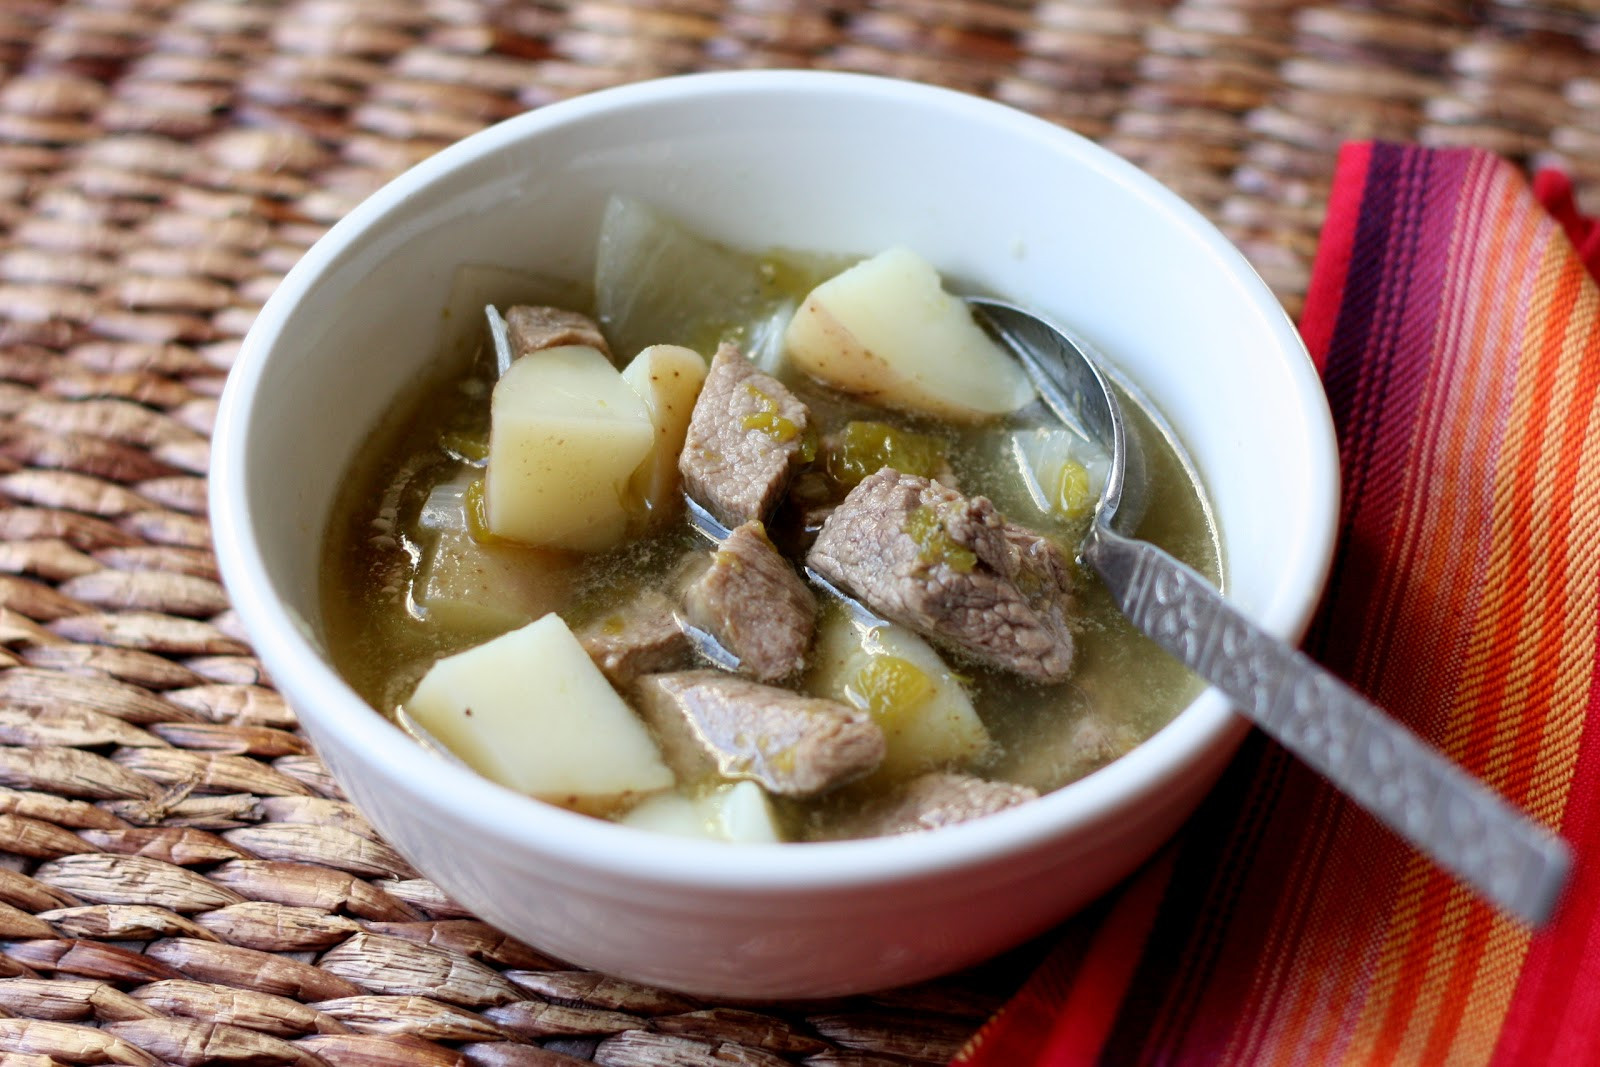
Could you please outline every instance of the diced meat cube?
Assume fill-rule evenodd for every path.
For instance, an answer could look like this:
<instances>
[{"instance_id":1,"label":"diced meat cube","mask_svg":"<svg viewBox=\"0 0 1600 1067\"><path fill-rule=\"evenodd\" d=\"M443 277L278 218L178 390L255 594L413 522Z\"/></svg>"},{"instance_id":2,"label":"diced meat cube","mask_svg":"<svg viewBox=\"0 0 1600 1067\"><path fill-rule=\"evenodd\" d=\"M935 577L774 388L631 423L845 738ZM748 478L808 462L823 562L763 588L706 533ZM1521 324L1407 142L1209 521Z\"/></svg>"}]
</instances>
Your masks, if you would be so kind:
<instances>
[{"instance_id":1,"label":"diced meat cube","mask_svg":"<svg viewBox=\"0 0 1600 1067\"><path fill-rule=\"evenodd\" d=\"M687 621L710 634L739 660L739 672L759 680L773 683L801 669L816 626L817 606L815 595L789 562L771 545L760 522L750 521L734 529L711 554L711 564L685 592L684 608Z\"/></svg>"},{"instance_id":2,"label":"diced meat cube","mask_svg":"<svg viewBox=\"0 0 1600 1067\"><path fill-rule=\"evenodd\" d=\"M542 349L572 345L583 345L597 349L609 359L611 352L597 323L587 315L561 308L545 306L517 305L509 308L504 316L508 331L513 357L517 358Z\"/></svg>"},{"instance_id":3,"label":"diced meat cube","mask_svg":"<svg viewBox=\"0 0 1600 1067\"><path fill-rule=\"evenodd\" d=\"M686 667L692 660L692 643L675 618L673 605L666 595L656 590L647 590L619 609L594 620L579 630L577 635L581 645L614 686L625 688L641 675Z\"/></svg>"},{"instance_id":4,"label":"diced meat cube","mask_svg":"<svg viewBox=\"0 0 1600 1067\"><path fill-rule=\"evenodd\" d=\"M725 344L716 352L692 414L679 464L687 493L729 529L752 519L765 520L782 495L796 468L800 465L809 427L809 412L805 405L777 380L761 372L731 345Z\"/></svg>"},{"instance_id":5,"label":"diced meat cube","mask_svg":"<svg viewBox=\"0 0 1600 1067\"><path fill-rule=\"evenodd\" d=\"M885 735L867 715L832 701L808 697L720 672L706 670L647 675L634 688L637 706L654 731L666 759L683 781L696 781L711 775L755 781L776 795L811 797L867 774L885 757Z\"/></svg>"},{"instance_id":6,"label":"diced meat cube","mask_svg":"<svg viewBox=\"0 0 1600 1067\"><path fill-rule=\"evenodd\" d=\"M1118 759L1140 743L1139 734L1127 723L1110 721L1104 716L1091 711L1078 721L1069 734L1066 746L1068 754L1066 772L1062 777L1062 781L1070 781L1084 776Z\"/></svg>"},{"instance_id":7,"label":"diced meat cube","mask_svg":"<svg viewBox=\"0 0 1600 1067\"><path fill-rule=\"evenodd\" d=\"M987 497L968 498L934 481L885 468L864 479L829 516L808 554L807 563L829 580L851 592L879 615L963 650L979 660L1046 683L1064 680L1072 670L1074 644L1069 625L1072 607L1070 563L1060 549L1046 538L1004 520Z\"/></svg>"},{"instance_id":8,"label":"diced meat cube","mask_svg":"<svg viewBox=\"0 0 1600 1067\"><path fill-rule=\"evenodd\" d=\"M991 781L961 773L937 771L914 778L890 794L869 802L857 813L834 827L831 836L855 838L893 835L933 829L960 823L1009 808L1037 798L1039 794L1030 787L1004 782Z\"/></svg>"}]
</instances>

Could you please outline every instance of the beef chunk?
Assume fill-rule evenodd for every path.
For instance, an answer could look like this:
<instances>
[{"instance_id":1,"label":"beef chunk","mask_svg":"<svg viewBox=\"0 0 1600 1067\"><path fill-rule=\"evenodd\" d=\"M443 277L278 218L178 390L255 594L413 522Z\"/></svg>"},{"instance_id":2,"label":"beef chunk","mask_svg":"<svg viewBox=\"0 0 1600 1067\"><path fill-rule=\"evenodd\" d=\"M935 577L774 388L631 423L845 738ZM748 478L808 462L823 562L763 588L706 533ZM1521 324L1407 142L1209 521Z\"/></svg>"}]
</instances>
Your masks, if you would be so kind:
<instances>
[{"instance_id":1,"label":"beef chunk","mask_svg":"<svg viewBox=\"0 0 1600 1067\"><path fill-rule=\"evenodd\" d=\"M685 667L692 661L692 644L677 622L671 601L661 592L649 589L620 609L609 613L580 629L576 636L590 657L614 685L624 689L640 675Z\"/></svg>"},{"instance_id":2,"label":"beef chunk","mask_svg":"<svg viewBox=\"0 0 1600 1067\"><path fill-rule=\"evenodd\" d=\"M1133 727L1125 723L1110 721L1100 714L1091 712L1080 719L1070 732L1066 747L1069 755L1064 780L1069 781L1082 777L1116 760L1139 744L1140 739Z\"/></svg>"},{"instance_id":3,"label":"beef chunk","mask_svg":"<svg viewBox=\"0 0 1600 1067\"><path fill-rule=\"evenodd\" d=\"M735 528L711 554L711 565L686 591L684 604L687 621L712 635L728 651L739 659L739 671L761 681L778 681L802 667L815 627L817 604L812 590L770 543L760 522L752 521Z\"/></svg>"},{"instance_id":4,"label":"beef chunk","mask_svg":"<svg viewBox=\"0 0 1600 1067\"><path fill-rule=\"evenodd\" d=\"M872 837L934 829L967 821L1036 799L1039 793L1026 786L990 781L962 773L936 771L914 778L889 794L868 803L863 809L834 828L833 837Z\"/></svg>"},{"instance_id":5,"label":"beef chunk","mask_svg":"<svg viewBox=\"0 0 1600 1067\"><path fill-rule=\"evenodd\" d=\"M1061 681L1071 673L1074 645L1067 621L1072 608L1069 561L1049 540L1004 520L986 497L967 498L936 482L885 468L864 479L829 516L807 556L810 567L852 593L875 612L930 637L959 647L978 659L1040 681Z\"/></svg>"},{"instance_id":6,"label":"beef chunk","mask_svg":"<svg viewBox=\"0 0 1600 1067\"><path fill-rule=\"evenodd\" d=\"M723 344L714 357L691 417L679 464L687 493L729 529L751 519L764 520L782 495L796 467L800 465L809 426L809 414L805 405L777 380L757 370L733 345Z\"/></svg>"},{"instance_id":7,"label":"beef chunk","mask_svg":"<svg viewBox=\"0 0 1600 1067\"><path fill-rule=\"evenodd\" d=\"M586 315L561 308L542 306L517 305L509 308L504 315L514 359L539 350L566 345L584 345L595 348L611 359L611 353L597 323Z\"/></svg>"},{"instance_id":8,"label":"beef chunk","mask_svg":"<svg viewBox=\"0 0 1600 1067\"><path fill-rule=\"evenodd\" d=\"M689 671L645 676L635 686L636 705L655 732L667 761L684 780L694 781L710 774L756 781L774 794L798 797L815 795L871 772L885 756L885 739L879 727L865 714L832 701L812 698L716 671Z\"/></svg>"}]
</instances>

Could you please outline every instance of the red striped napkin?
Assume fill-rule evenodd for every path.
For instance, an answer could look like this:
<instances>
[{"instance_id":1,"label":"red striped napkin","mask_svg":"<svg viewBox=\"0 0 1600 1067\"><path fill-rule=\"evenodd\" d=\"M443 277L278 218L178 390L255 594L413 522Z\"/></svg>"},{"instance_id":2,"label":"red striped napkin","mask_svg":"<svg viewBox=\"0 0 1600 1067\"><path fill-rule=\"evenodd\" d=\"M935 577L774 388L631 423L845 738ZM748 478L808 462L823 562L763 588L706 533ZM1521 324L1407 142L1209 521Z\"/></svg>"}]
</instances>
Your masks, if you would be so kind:
<instances>
[{"instance_id":1,"label":"red striped napkin","mask_svg":"<svg viewBox=\"0 0 1600 1067\"><path fill-rule=\"evenodd\" d=\"M1328 389L1342 445L1344 522L1330 587L1305 649L1571 842L1576 873L1553 923L1536 933L1494 912L1257 733L1220 785L1174 842L1120 890L1071 923L1028 984L955 1060L965 1067L1096 1064L1568 1064L1600 1060L1600 692L1600 229L1577 214L1564 178L1545 174L1532 186L1507 162L1475 150L1353 144L1342 153L1301 328Z\"/></svg>"}]
</instances>

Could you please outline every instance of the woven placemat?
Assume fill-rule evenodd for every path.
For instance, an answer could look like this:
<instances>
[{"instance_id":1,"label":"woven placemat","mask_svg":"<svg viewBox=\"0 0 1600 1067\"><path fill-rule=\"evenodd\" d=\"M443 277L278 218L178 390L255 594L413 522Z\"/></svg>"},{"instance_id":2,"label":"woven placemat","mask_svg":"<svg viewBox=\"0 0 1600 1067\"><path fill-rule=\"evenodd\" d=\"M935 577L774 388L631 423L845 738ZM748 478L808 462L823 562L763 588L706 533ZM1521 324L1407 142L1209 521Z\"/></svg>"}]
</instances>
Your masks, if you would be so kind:
<instances>
[{"instance_id":1,"label":"woven placemat","mask_svg":"<svg viewBox=\"0 0 1600 1067\"><path fill-rule=\"evenodd\" d=\"M0 0L0 786L0 1061L8 1063L523 1064L877 1066L943 1062L1023 977L1034 948L915 990L818 1004L732 1005L696 1002L569 968L475 921L410 869L342 798L257 663L218 583L204 511L208 435L217 396L242 334L283 273L332 222L405 166L493 121L562 97L647 76L737 66L810 66L866 71L940 83L1006 101L1092 136L1169 182L1236 240L1293 313L1303 296L1337 144L1354 136L1487 146L1527 165L1558 164L1575 179L1585 208L1600 211L1600 1L1293 3L1286 0L882 0L873 4L774 0L627 0L529 4L466 0L82 0Z\"/></svg>"}]
</instances>

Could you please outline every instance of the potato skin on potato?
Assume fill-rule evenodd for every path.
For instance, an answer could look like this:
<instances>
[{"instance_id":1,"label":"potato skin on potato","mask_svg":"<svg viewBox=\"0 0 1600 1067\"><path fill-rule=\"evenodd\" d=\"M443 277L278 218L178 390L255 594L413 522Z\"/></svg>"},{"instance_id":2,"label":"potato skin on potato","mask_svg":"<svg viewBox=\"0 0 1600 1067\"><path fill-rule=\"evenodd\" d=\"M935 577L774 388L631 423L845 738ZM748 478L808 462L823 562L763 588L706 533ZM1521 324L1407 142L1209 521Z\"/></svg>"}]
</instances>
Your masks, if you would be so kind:
<instances>
[{"instance_id":1,"label":"potato skin on potato","mask_svg":"<svg viewBox=\"0 0 1600 1067\"><path fill-rule=\"evenodd\" d=\"M649 456L633 475L632 486L653 515L675 514L680 503L678 461L695 403L707 373L707 361L692 349L675 345L653 345L640 352L622 372L622 377L645 402L655 428L655 441Z\"/></svg>"},{"instance_id":2,"label":"potato skin on potato","mask_svg":"<svg viewBox=\"0 0 1600 1067\"><path fill-rule=\"evenodd\" d=\"M1033 400L1036 394L1023 368L976 324L964 302L944 291L937 272L916 254L904 248L891 248L825 281L812 290L791 321L785 336L786 352L798 367L828 385L880 405L971 423L1015 411Z\"/></svg>"}]
</instances>

